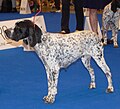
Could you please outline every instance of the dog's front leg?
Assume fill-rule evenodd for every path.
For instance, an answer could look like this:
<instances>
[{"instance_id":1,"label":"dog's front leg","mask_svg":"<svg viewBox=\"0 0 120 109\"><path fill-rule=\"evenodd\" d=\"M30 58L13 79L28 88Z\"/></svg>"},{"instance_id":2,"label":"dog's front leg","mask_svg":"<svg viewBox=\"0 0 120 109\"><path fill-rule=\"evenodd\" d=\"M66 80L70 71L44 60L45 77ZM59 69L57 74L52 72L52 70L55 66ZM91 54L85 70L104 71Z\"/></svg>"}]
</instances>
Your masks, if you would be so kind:
<instances>
[{"instance_id":1,"label":"dog's front leg","mask_svg":"<svg viewBox=\"0 0 120 109\"><path fill-rule=\"evenodd\" d=\"M48 82L48 95L47 96L43 96L45 97L43 98L46 104L47 103L53 103L55 101L55 97L57 93L57 87L59 72L59 67L57 68L48 68L47 66L46 70Z\"/></svg>"}]
</instances>

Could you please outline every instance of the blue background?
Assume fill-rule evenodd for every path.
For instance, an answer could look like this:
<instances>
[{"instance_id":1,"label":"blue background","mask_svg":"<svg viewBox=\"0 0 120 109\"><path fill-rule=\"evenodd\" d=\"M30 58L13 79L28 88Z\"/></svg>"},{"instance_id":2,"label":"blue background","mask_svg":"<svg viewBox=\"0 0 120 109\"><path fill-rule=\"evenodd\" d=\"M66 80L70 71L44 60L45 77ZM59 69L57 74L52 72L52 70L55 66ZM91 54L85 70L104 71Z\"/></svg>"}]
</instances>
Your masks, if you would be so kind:
<instances>
[{"instance_id":1,"label":"blue background","mask_svg":"<svg viewBox=\"0 0 120 109\"><path fill-rule=\"evenodd\" d=\"M96 77L96 84L97 88L92 90L89 89L90 78L88 73L81 62L81 60L79 60L71 65L66 69L61 69L59 78L58 89L58 93L56 97L56 100L54 104L46 104L42 101L43 96L47 94L47 82L46 73L43 65L41 61L38 57L35 52L25 52L22 47L0 51L0 109L119 109L120 107L120 64L119 66L120 58L120 48L113 48L112 44L104 47L105 58L107 63L110 68L112 73L113 83L115 89L114 93L108 94L105 91L107 87L107 82L106 78L104 74L92 59L91 63L94 69ZM47 31L52 32L59 32L60 30L60 25L61 13L41 13L39 14L44 15ZM30 17L34 16L34 14L22 15L18 13L0 13L0 20L6 20L23 18ZM71 14L70 21L70 30L74 32L75 26L75 18L74 14ZM99 21L101 26L101 15L98 15ZM120 33L119 31L118 42L120 42ZM111 31L109 31L109 38L111 35Z\"/></svg>"}]
</instances>

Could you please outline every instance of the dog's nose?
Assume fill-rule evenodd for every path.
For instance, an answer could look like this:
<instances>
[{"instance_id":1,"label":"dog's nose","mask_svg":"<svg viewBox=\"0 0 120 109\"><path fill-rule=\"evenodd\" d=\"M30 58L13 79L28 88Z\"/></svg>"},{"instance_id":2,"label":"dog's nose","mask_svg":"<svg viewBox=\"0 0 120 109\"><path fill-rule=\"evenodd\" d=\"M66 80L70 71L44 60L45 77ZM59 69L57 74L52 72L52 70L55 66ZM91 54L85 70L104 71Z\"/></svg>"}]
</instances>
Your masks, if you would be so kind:
<instances>
[{"instance_id":1,"label":"dog's nose","mask_svg":"<svg viewBox=\"0 0 120 109\"><path fill-rule=\"evenodd\" d=\"M11 34L11 31L8 29L4 31L4 32L6 36L6 37L10 38Z\"/></svg>"}]
</instances>

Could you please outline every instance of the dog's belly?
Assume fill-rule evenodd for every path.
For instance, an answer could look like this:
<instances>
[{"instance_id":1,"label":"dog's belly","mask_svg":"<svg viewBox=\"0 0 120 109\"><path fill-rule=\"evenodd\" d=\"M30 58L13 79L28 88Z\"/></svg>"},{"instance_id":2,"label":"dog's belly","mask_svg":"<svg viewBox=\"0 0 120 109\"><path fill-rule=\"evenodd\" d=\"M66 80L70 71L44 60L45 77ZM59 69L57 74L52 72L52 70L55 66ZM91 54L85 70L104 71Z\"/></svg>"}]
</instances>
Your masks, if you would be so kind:
<instances>
[{"instance_id":1,"label":"dog's belly","mask_svg":"<svg viewBox=\"0 0 120 109\"><path fill-rule=\"evenodd\" d=\"M87 45L87 47L79 43L77 44L76 42L76 46L70 45L65 46L61 48L59 45L54 45L54 46L50 48L50 45L49 48L47 48L44 46L43 45L41 49L40 46L34 48L36 48L36 51L39 57L40 57L44 64L47 64L51 66L59 65L60 68L65 68L69 66L71 64L77 60L82 56L86 54L89 54L90 50L89 49Z\"/></svg>"},{"instance_id":2,"label":"dog's belly","mask_svg":"<svg viewBox=\"0 0 120 109\"><path fill-rule=\"evenodd\" d=\"M56 60L61 68L65 68L80 58L83 54L82 50L78 49L79 50L74 50L67 52L69 51L65 51L63 54L59 54L56 56Z\"/></svg>"},{"instance_id":3,"label":"dog's belly","mask_svg":"<svg viewBox=\"0 0 120 109\"><path fill-rule=\"evenodd\" d=\"M52 64L59 64L60 67L66 67L78 59L83 55L83 52L80 45L75 47L74 46L70 47L72 46L66 46L68 47L64 46L62 49L60 46L55 46L54 44L54 47L51 47L47 48L44 46L40 47L42 46L38 46L38 48L36 45L35 50L36 52L41 59L43 61L48 64L52 66L52 65L55 66Z\"/></svg>"}]
</instances>

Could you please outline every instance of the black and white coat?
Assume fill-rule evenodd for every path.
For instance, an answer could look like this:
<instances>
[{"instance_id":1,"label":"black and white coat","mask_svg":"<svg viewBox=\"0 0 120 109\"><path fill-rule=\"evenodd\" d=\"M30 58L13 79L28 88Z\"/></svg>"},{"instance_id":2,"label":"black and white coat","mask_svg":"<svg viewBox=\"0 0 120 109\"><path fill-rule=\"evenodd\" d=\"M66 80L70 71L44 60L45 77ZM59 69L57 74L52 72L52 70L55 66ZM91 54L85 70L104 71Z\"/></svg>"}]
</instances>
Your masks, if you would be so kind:
<instances>
[{"instance_id":1,"label":"black and white coat","mask_svg":"<svg viewBox=\"0 0 120 109\"><path fill-rule=\"evenodd\" d=\"M11 33L9 29L5 31L5 32L10 39L17 41L24 38L28 37L28 40L31 47L34 47L35 51L38 55L42 61L45 67L48 81L48 92L47 96L44 97L44 101L47 103L52 103L55 101L55 97L57 93L57 87L59 75L59 72L61 68L65 68L69 65L76 61L77 59L81 58L82 61L84 65L88 71L91 77L90 88L95 88L96 86L95 81L95 77L93 68L92 68L90 63L91 57L95 60L98 65L103 71L105 74L107 78L108 82L107 92L113 92L114 90L112 83L112 78L110 70L105 61L103 51L103 46L101 40L97 34L93 32L89 31L81 31L68 34L53 33L45 32L47 33L42 33L41 29L36 26L30 21L22 21L17 23L16 22L15 28L14 28Z\"/></svg>"}]
</instances>

